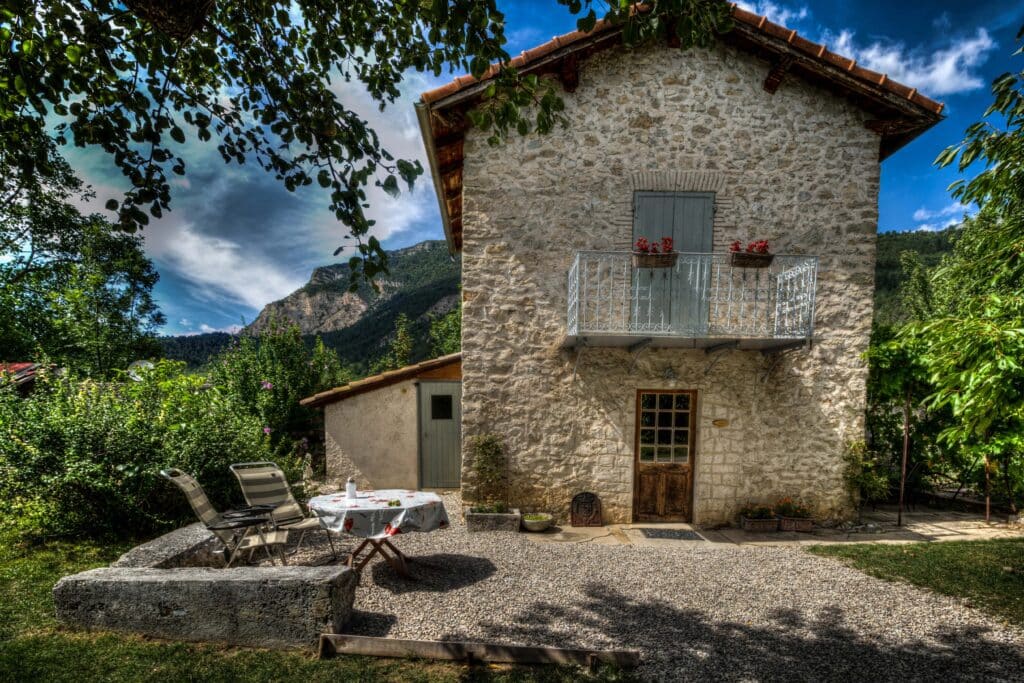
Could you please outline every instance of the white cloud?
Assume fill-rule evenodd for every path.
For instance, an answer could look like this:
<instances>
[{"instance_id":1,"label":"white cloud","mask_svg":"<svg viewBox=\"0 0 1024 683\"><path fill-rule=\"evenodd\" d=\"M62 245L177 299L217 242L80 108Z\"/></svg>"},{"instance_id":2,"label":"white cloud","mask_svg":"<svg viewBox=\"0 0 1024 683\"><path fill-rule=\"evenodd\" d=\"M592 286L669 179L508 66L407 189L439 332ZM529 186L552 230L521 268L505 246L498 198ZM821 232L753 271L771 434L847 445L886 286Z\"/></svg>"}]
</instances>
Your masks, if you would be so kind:
<instances>
[{"instance_id":1,"label":"white cloud","mask_svg":"<svg viewBox=\"0 0 1024 683\"><path fill-rule=\"evenodd\" d=\"M958 202L954 202L947 206L939 209L929 209L925 207L920 208L913 213L913 221L925 221L937 218L956 216L959 217L966 213L970 213L970 206Z\"/></svg>"},{"instance_id":2,"label":"white cloud","mask_svg":"<svg viewBox=\"0 0 1024 683\"><path fill-rule=\"evenodd\" d=\"M758 0L754 2L741 1L737 3L740 8L768 18L772 22L787 26L791 23L803 20L810 16L810 11L808 7L803 5L797 8L790 7L776 3L771 0Z\"/></svg>"},{"instance_id":3,"label":"white cloud","mask_svg":"<svg viewBox=\"0 0 1024 683\"><path fill-rule=\"evenodd\" d=\"M984 28L979 28L974 35L956 39L948 46L929 52L909 49L903 43L877 41L865 47L856 43L854 31L844 30L837 35L825 31L823 39L833 51L856 60L861 66L887 74L890 78L914 87L931 96L939 96L970 91L984 86L985 82L976 70L988 59L988 53L996 47L996 43Z\"/></svg>"},{"instance_id":4,"label":"white cloud","mask_svg":"<svg viewBox=\"0 0 1024 683\"><path fill-rule=\"evenodd\" d=\"M924 223L917 226L914 230L918 232L937 232L958 224L962 222L960 218L950 218L945 221L929 223Z\"/></svg>"},{"instance_id":5,"label":"white cloud","mask_svg":"<svg viewBox=\"0 0 1024 683\"><path fill-rule=\"evenodd\" d=\"M290 293L304 284L303 279L283 270L281 266L252 249L247 250L237 243L225 238L198 233L189 223L168 225L166 220L159 230L145 232L147 251L155 260L165 263L193 286L195 295L208 300L228 299L257 309Z\"/></svg>"},{"instance_id":6,"label":"white cloud","mask_svg":"<svg viewBox=\"0 0 1024 683\"><path fill-rule=\"evenodd\" d=\"M204 323L199 325L199 332L204 333L225 332L231 334L237 334L242 331L243 327L236 324L218 328L217 328Z\"/></svg>"}]
</instances>

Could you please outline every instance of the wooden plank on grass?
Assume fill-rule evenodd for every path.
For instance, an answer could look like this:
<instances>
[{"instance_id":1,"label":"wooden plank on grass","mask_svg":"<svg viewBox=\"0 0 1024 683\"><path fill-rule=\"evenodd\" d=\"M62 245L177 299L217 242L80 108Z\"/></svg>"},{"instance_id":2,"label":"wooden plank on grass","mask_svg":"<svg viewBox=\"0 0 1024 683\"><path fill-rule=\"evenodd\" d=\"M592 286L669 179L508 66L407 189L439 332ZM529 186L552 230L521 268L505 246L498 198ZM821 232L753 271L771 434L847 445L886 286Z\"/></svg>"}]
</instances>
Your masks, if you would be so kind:
<instances>
[{"instance_id":1,"label":"wooden plank on grass","mask_svg":"<svg viewBox=\"0 0 1024 683\"><path fill-rule=\"evenodd\" d=\"M321 634L318 656L324 658L342 654L366 655L384 657L439 659L443 660L522 664L547 664L591 666L598 662L609 664L621 668L633 668L639 664L639 652L634 650L606 650L574 649L452 641L435 641L400 639L337 634Z\"/></svg>"}]
</instances>

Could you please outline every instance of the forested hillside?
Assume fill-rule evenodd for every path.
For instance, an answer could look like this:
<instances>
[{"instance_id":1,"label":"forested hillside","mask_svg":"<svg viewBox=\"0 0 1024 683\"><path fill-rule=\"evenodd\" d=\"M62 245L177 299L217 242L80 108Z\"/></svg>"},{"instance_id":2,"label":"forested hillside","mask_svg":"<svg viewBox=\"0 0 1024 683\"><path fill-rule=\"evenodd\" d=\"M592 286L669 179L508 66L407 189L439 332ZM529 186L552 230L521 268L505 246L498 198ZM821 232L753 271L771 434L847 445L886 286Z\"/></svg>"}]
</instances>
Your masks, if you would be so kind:
<instances>
[{"instance_id":1,"label":"forested hillside","mask_svg":"<svg viewBox=\"0 0 1024 683\"><path fill-rule=\"evenodd\" d=\"M337 264L316 268L306 285L281 300L268 304L243 334L255 333L264 329L274 319L290 321L299 326L310 347L318 335L327 346L337 352L343 364L360 375L383 355L400 314L408 318L413 339L412 360L416 362L430 356L429 328L431 319L445 314L458 305L461 264L451 258L443 241L426 241L410 247L388 252L389 273L378 278L376 290L362 281L355 292L349 291L350 271L348 264ZM185 361L192 367L200 367L230 342L232 336L221 332L183 337L166 337L161 340L165 357Z\"/></svg>"},{"instance_id":2,"label":"forested hillside","mask_svg":"<svg viewBox=\"0 0 1024 683\"><path fill-rule=\"evenodd\" d=\"M900 254L905 251L915 251L925 266L930 268L938 264L944 254L948 254L952 249L952 238L957 228L953 227L939 232L893 232L879 233L877 241L875 307L875 321L889 323L902 321L906 317L900 306L897 293L904 279L900 261Z\"/></svg>"}]
</instances>

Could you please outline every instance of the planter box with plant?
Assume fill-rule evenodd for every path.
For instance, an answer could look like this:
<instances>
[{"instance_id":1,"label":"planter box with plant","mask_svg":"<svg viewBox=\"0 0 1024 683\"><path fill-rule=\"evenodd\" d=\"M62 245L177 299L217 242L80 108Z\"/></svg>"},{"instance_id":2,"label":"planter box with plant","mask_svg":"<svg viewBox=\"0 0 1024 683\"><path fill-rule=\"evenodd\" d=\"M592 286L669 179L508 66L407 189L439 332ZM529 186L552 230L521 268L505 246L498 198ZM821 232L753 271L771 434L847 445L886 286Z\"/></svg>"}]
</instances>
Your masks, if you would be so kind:
<instances>
[{"instance_id":1,"label":"planter box with plant","mask_svg":"<svg viewBox=\"0 0 1024 683\"><path fill-rule=\"evenodd\" d=\"M749 243L744 250L740 241L735 239L730 246L730 263L731 267L748 268L765 268L771 265L774 255L769 252L769 243L765 240L758 240Z\"/></svg>"},{"instance_id":2,"label":"planter box with plant","mask_svg":"<svg viewBox=\"0 0 1024 683\"><path fill-rule=\"evenodd\" d=\"M669 268L674 267L678 259L678 252L674 251L674 243L672 237L662 237L660 241L652 242L641 236L634 245L633 254L633 264L635 268Z\"/></svg>"},{"instance_id":3,"label":"planter box with plant","mask_svg":"<svg viewBox=\"0 0 1024 683\"><path fill-rule=\"evenodd\" d=\"M746 504L740 511L740 516L741 526L744 531L753 532L771 532L778 530L778 520L773 510L769 507L761 505Z\"/></svg>"},{"instance_id":4,"label":"planter box with plant","mask_svg":"<svg viewBox=\"0 0 1024 683\"><path fill-rule=\"evenodd\" d=\"M468 532L491 531L520 531L521 517L519 510L509 507L507 500L507 461L503 444L496 435L480 435L470 439L470 452L472 460L470 466L471 479L469 488L474 502L465 515Z\"/></svg>"},{"instance_id":5,"label":"planter box with plant","mask_svg":"<svg viewBox=\"0 0 1024 683\"><path fill-rule=\"evenodd\" d=\"M813 522L809 508L799 501L786 497L779 500L775 506L775 511L779 518L779 530L784 531L807 532L813 531Z\"/></svg>"}]
</instances>

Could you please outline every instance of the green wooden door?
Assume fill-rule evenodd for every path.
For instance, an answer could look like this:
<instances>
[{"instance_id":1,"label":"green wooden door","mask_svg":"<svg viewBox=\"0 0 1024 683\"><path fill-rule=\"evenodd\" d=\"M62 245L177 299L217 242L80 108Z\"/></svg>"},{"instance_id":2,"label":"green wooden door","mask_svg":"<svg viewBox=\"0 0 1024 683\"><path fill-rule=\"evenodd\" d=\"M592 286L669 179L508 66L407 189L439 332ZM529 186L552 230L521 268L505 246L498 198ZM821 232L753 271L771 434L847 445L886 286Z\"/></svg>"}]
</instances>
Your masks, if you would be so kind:
<instances>
[{"instance_id":1,"label":"green wooden door","mask_svg":"<svg viewBox=\"0 0 1024 683\"><path fill-rule=\"evenodd\" d=\"M673 238L675 249L683 253L674 269L638 268L633 275L640 294L634 307L634 322L641 328L648 323L655 329L700 337L707 331L707 308L705 299L710 273L710 261L686 254L711 253L714 197L712 193L636 192L634 202L633 242L642 236L653 242L667 236Z\"/></svg>"},{"instance_id":2,"label":"green wooden door","mask_svg":"<svg viewBox=\"0 0 1024 683\"><path fill-rule=\"evenodd\" d=\"M419 422L420 482L421 488L456 488L460 486L461 472L461 383L456 381L423 381L418 384L419 407Z\"/></svg>"}]
</instances>

